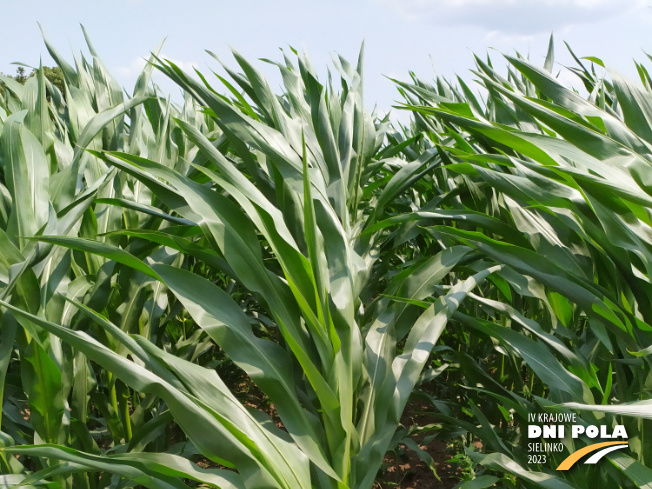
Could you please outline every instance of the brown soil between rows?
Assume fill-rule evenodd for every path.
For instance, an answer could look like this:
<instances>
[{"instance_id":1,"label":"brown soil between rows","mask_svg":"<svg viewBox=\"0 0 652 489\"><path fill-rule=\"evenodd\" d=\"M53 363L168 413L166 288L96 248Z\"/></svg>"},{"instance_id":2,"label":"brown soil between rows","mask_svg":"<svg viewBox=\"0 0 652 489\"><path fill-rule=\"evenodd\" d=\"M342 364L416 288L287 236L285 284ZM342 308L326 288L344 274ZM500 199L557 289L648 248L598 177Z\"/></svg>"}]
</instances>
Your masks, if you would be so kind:
<instances>
[{"instance_id":1,"label":"brown soil between rows","mask_svg":"<svg viewBox=\"0 0 652 489\"><path fill-rule=\"evenodd\" d=\"M398 466L395 454L388 454L385 458L381 472L374 487L376 489L387 489L391 488L412 489L449 489L455 486L460 480L455 468L451 463L447 462L453 455L448 451L446 443L440 440L434 440L427 445L423 445L417 441L422 449L428 452L434 460L440 480L436 478L431 469L417 456L415 452L406 448L404 452L398 456Z\"/></svg>"},{"instance_id":2,"label":"brown soil between rows","mask_svg":"<svg viewBox=\"0 0 652 489\"><path fill-rule=\"evenodd\" d=\"M387 489L391 488L410 489L451 489L463 479L462 469L450 459L456 455L456 450L445 441L431 437L433 432L412 437L420 448L428 453L432 457L437 473L437 477L428 465L420 459L416 452L403 445L399 449L399 453L387 452L382 467L378 474L374 489ZM426 412L430 406L424 405L420 401L410 400L401 419L402 425L407 428L427 425L433 422L432 416ZM476 441L476 448L481 448L481 443Z\"/></svg>"}]
</instances>

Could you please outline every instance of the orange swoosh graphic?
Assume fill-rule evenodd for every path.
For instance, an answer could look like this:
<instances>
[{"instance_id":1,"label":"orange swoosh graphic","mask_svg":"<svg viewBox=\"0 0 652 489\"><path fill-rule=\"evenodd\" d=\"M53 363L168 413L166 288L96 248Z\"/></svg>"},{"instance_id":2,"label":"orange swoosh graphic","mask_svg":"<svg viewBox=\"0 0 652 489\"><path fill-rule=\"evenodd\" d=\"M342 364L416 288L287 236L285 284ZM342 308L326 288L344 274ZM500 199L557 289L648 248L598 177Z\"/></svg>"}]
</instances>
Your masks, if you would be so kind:
<instances>
[{"instance_id":1,"label":"orange swoosh graphic","mask_svg":"<svg viewBox=\"0 0 652 489\"><path fill-rule=\"evenodd\" d=\"M575 452L570 455L560 464L556 470L567 470L571 467L581 458L585 455L600 449L601 448L618 444L623 445L628 443L625 441L617 441L613 442L605 442L593 444L585 447Z\"/></svg>"}]
</instances>

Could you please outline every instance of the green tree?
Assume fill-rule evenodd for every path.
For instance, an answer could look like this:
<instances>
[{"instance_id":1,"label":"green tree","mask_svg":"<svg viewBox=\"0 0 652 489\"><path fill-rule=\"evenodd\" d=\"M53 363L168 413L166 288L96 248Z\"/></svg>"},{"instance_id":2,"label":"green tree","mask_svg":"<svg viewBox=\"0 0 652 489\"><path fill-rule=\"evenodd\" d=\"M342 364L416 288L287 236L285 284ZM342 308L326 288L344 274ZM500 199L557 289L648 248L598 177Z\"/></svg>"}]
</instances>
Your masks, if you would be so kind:
<instances>
[{"instance_id":1,"label":"green tree","mask_svg":"<svg viewBox=\"0 0 652 489\"><path fill-rule=\"evenodd\" d=\"M59 67L52 67L43 66L44 76L55 86L63 93L64 91L64 78L62 69Z\"/></svg>"},{"instance_id":2,"label":"green tree","mask_svg":"<svg viewBox=\"0 0 652 489\"><path fill-rule=\"evenodd\" d=\"M44 74L47 79L63 93L64 91L64 81L63 72L60 67L51 67L43 66ZM24 66L19 66L16 71L15 75L10 77L22 84L26 83L26 81L37 73L37 69L34 69L27 75Z\"/></svg>"},{"instance_id":3,"label":"green tree","mask_svg":"<svg viewBox=\"0 0 652 489\"><path fill-rule=\"evenodd\" d=\"M29 77L31 77L34 72L34 70L31 75L26 75L25 72L25 68L21 66L20 65L17 69L17 73L14 77L19 83L23 84L26 82Z\"/></svg>"}]
</instances>

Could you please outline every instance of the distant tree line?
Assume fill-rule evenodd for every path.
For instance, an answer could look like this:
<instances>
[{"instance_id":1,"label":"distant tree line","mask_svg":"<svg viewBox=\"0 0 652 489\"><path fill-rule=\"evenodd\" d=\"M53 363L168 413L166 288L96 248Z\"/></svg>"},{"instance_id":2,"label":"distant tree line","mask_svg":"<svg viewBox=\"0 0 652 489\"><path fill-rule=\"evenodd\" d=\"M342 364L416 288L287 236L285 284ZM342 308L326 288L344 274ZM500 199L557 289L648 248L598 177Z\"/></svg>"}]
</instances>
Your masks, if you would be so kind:
<instances>
[{"instance_id":1,"label":"distant tree line","mask_svg":"<svg viewBox=\"0 0 652 489\"><path fill-rule=\"evenodd\" d=\"M43 66L44 76L64 94L64 77L61 68L57 67L51 67ZM28 79L36 75L37 71L35 68L28 74L23 66L19 66L15 75L7 75L22 84L25 84Z\"/></svg>"}]
</instances>

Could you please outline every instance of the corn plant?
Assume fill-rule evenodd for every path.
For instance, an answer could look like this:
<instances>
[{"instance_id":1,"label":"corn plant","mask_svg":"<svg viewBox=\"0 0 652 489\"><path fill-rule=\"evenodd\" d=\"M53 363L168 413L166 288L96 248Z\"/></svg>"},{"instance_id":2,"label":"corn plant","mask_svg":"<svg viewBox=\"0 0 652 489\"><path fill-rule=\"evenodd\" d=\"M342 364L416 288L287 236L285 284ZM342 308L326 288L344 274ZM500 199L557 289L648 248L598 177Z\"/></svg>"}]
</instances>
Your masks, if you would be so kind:
<instances>
[{"instance_id":1,"label":"corn plant","mask_svg":"<svg viewBox=\"0 0 652 489\"><path fill-rule=\"evenodd\" d=\"M466 384L470 392L464 415L454 403L437 401L438 418L449 423L449 433L460 428L481 439L487 454L470 454L485 467L513 475L526 487L591 487L608 482L617 487L648 487L652 478L650 429L650 322L650 189L645 176L650 169L649 78L641 65L642 89L614 74L610 80L600 79L580 62L576 70L590 92L587 100L561 83L553 74L553 40L543 70L518 56L507 56L508 74L504 77L478 57L476 75L488 95L483 104L460 79L460 89L440 79L436 87L422 82L400 84L410 109L416 113L416 126L440 147L448 172L461 184L460 199L449 204L459 212L487 214L493 219L465 226L451 220L445 225L427 227L426 213L418 212L392 218L393 222L424 222L424 232L468 246L484 254L490 262L504 266L493 278L496 287L490 296L474 294L475 314L457 311L453 316L456 326L442 340L457 351L443 352L438 367L456 365L441 376L442 384ZM591 440L568 440L564 453L548 453L549 465L527 470L524 429L528 413L561 409L579 409L584 423L624 424L628 431L631 454L609 455L611 463L554 474L553 469L570 453Z\"/></svg>"},{"instance_id":2,"label":"corn plant","mask_svg":"<svg viewBox=\"0 0 652 489\"><path fill-rule=\"evenodd\" d=\"M650 143L647 70L638 64L643 89L617 78L602 80L578 60L576 72L590 93L587 101L554 78L552 43L543 71L516 55L505 78L479 57L476 74L487 93L484 103L465 83L397 83L415 120L400 130L364 110L361 55L356 66L339 57L334 62L338 75L321 84L305 54L286 55L279 67L284 91L278 96L252 64L234 52L240 72L223 65L229 79L216 74L220 88L198 71L192 76L155 53L128 97L108 75L89 40L90 64L83 55L71 66L48 44L66 79L63 94L39 73L23 86L3 77L0 101L0 241L0 303L4 307L0 347L3 404L0 457L4 485L72 487L370 488L387 451L402 442L414 447L400 426L402 412L418 383L417 395L432 400L441 436L466 433L482 439L484 454L468 453L481 466L471 486L574 488L609 482L616 487L649 486L650 415L649 188L646 178ZM583 421L626 424L632 454L609 455L611 463L558 475L549 467L526 468L522 429L530 412L579 409ZM160 96L149 80L152 69L158 69L185 91L182 107ZM252 404L247 391L255 385L268 405Z\"/></svg>"},{"instance_id":3,"label":"corn plant","mask_svg":"<svg viewBox=\"0 0 652 489\"><path fill-rule=\"evenodd\" d=\"M191 149L172 119L177 116L209 132L205 117L195 111L190 99L180 110L155 94L149 85L152 66L146 66L129 98L105 70L89 41L92 64L83 56L77 58L73 69L46 40L48 49L65 74L64 94L44 77L42 68L23 85L8 77L0 78L0 167L2 171L0 237L2 244L0 298L42 318L70 325L76 310L62 299L85 297L104 313L110 303L111 315L125 331L136 330L152 338L156 335L159 305L166 295L160 284L130 278L131 269L122 270L121 279L130 286L120 288L115 263L107 258L37 243L33 238L45 234L92 239L116 244L121 237L109 233L129 227L155 227L167 223L156 209L144 206L143 187L123 176L85 149L130 151L166 164L184 158ZM72 351L56 337L19 319L21 327L10 314L2 315L2 361L0 365L3 444L56 443L100 454L97 442L107 443L91 436L100 422L100 431L110 432L111 444L129 443L132 431L145 421L140 411L129 417L130 392L108 372L95 372L85 356ZM19 459L3 455L0 460L6 483L21 481L26 471L50 467L45 459ZM90 482L84 474L73 477L54 477L58 487L87 487ZM139 329L143 308L149 313L147 324Z\"/></svg>"},{"instance_id":4,"label":"corn plant","mask_svg":"<svg viewBox=\"0 0 652 489\"><path fill-rule=\"evenodd\" d=\"M180 167L129 152L89 152L89 157L96 158L147 189L152 201L137 203L149 209L158 202L164 219L184 222L183 240L178 228L113 233L120 241L81 239L67 236L41 235L38 240L133 268L137 274L162 283L186 309L191 318L269 398L277 412L283 431L264 413L246 408L213 369L202 367L159 348L142 334L131 334L94 311L92 306L63 291L62 298L96 323L119 347L110 349L76 326L73 330L4 301L3 305L23 324L54 335L139 393L161 399L196 451L213 462L238 471L202 470L171 453L130 452L103 457L55 444L4 448L7 453L57 459L66 462L29 475L26 483L83 471L107 471L148 487L186 487L180 477L222 487L268 488L273 487L371 487L400 420L401 414L435 342L466 296L501 266L483 266L466 246L444 247L431 238L410 247L410 236L398 237L375 225L386 216L409 205L409 187L442 162L434 149L409 159L400 158L402 147L384 143L388 125L363 110L360 58L357 68L339 58L342 91L320 84L305 56L298 56L298 68L288 58L279 66L286 92L277 97L254 67L236 53L243 74L227 69L237 87L222 79L233 100L216 92L202 75L200 81L185 74L171 62L159 61L157 66L196 100L220 131L214 136L184 120L175 121L186 139L197 148L197 155ZM257 301L253 310L205 277L218 274ZM251 326L261 323L278 331L278 342L256 336ZM185 256L203 257L211 271L187 269ZM408 303L431 297L431 304L417 315ZM153 253L140 253L144 240L163 246Z\"/></svg>"}]
</instances>

